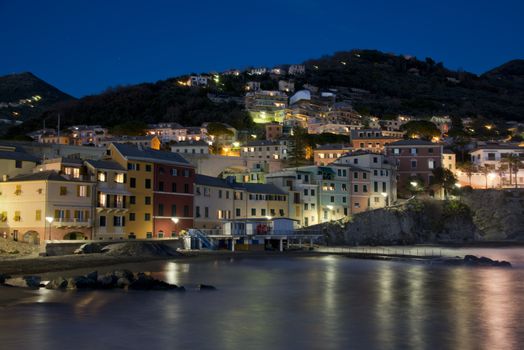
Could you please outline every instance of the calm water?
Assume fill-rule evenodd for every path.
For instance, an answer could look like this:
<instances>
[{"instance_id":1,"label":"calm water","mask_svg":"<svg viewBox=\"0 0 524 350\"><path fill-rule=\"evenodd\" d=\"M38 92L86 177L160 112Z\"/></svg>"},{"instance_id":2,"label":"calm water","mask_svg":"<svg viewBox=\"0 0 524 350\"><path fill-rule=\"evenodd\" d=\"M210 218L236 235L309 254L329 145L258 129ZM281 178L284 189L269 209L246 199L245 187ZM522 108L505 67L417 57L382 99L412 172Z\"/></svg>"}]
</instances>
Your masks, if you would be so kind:
<instances>
[{"instance_id":1,"label":"calm water","mask_svg":"<svg viewBox=\"0 0 524 350\"><path fill-rule=\"evenodd\" d=\"M0 349L298 349L524 349L524 249L463 249L450 251L454 256L472 252L517 263L515 269L447 267L408 263L355 260L333 256L300 258L220 259L213 261L158 262L131 267L136 270L156 271L157 277L188 287L187 293L110 291L79 292L37 291L35 296L20 303L0 307ZM220 288L218 292L199 292L193 289L199 283L210 283Z\"/></svg>"}]
</instances>

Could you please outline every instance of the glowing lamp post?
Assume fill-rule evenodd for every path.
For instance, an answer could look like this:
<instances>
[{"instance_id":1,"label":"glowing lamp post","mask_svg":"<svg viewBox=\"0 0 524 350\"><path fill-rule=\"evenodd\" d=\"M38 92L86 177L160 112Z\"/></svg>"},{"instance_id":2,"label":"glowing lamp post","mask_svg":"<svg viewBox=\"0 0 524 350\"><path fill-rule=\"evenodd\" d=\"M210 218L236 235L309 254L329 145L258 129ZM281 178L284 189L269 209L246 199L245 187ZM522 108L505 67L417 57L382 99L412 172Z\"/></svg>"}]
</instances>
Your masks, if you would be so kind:
<instances>
[{"instance_id":1,"label":"glowing lamp post","mask_svg":"<svg viewBox=\"0 0 524 350\"><path fill-rule=\"evenodd\" d=\"M381 193L381 194L384 198L386 207L389 206L388 195L388 193L384 192Z\"/></svg>"},{"instance_id":2,"label":"glowing lamp post","mask_svg":"<svg viewBox=\"0 0 524 350\"><path fill-rule=\"evenodd\" d=\"M49 224L49 240L51 240L51 227L53 226L51 226L54 220L55 219L51 216L48 216L45 218L46 220Z\"/></svg>"},{"instance_id":3,"label":"glowing lamp post","mask_svg":"<svg viewBox=\"0 0 524 350\"><path fill-rule=\"evenodd\" d=\"M177 229L177 225L179 221L179 218L175 217L172 217L171 220L173 222L174 226L174 230L176 233Z\"/></svg>"}]
</instances>

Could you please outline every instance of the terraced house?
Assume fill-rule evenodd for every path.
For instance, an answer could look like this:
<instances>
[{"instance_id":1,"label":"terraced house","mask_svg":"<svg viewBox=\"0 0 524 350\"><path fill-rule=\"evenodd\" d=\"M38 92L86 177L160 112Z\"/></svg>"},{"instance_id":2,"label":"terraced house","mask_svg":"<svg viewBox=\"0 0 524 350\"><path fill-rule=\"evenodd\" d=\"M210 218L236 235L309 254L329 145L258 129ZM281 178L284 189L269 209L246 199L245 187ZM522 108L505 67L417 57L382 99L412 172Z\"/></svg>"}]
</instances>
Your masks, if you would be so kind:
<instances>
[{"instance_id":1,"label":"terraced house","mask_svg":"<svg viewBox=\"0 0 524 350\"><path fill-rule=\"evenodd\" d=\"M34 243L42 243L46 240L92 239L93 213L92 201L94 183L89 181L68 179L52 169L25 175L20 175L0 183L0 233L6 238Z\"/></svg>"},{"instance_id":2,"label":"terraced house","mask_svg":"<svg viewBox=\"0 0 524 350\"><path fill-rule=\"evenodd\" d=\"M175 235L181 230L193 227L193 187L195 175L195 168L180 155L175 153L158 151L150 149L141 149L127 144L111 144L108 148L107 156L127 170L128 180L126 184L126 190L130 192L128 218L126 225L126 233L129 238L163 238Z\"/></svg>"}]
</instances>

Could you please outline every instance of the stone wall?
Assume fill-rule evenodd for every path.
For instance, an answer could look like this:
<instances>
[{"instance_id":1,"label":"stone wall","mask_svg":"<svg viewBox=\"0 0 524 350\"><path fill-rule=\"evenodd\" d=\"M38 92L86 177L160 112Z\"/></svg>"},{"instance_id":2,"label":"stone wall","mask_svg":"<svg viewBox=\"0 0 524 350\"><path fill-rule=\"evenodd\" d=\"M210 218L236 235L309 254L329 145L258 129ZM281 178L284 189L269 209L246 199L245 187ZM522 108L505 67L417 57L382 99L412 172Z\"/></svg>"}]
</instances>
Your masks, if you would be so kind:
<instances>
[{"instance_id":1,"label":"stone wall","mask_svg":"<svg viewBox=\"0 0 524 350\"><path fill-rule=\"evenodd\" d=\"M110 244L121 243L134 243L139 244L145 242L152 242L165 244L174 249L183 248L183 239L156 239L154 240L116 240L94 241L87 240L69 241L55 241L47 243L45 247L45 254L48 256L53 256L68 255L73 254L76 249L80 248L81 245L88 243L92 243L99 246L100 249Z\"/></svg>"}]
</instances>

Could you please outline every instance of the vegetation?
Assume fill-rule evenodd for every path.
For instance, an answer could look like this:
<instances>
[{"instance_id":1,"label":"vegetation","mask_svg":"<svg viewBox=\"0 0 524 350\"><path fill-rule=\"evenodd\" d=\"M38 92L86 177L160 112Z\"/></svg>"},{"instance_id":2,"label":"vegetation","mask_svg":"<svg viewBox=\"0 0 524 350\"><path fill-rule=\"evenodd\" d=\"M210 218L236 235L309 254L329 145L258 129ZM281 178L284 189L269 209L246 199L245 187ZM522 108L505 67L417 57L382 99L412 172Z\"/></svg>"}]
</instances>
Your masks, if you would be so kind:
<instances>
[{"instance_id":1,"label":"vegetation","mask_svg":"<svg viewBox=\"0 0 524 350\"><path fill-rule=\"evenodd\" d=\"M293 128L293 134L290 140L289 155L289 165L294 166L300 166L305 161L306 149L307 144L306 141L307 130L306 130L297 126Z\"/></svg>"},{"instance_id":2,"label":"vegetation","mask_svg":"<svg viewBox=\"0 0 524 350\"><path fill-rule=\"evenodd\" d=\"M416 121L411 121L401 126L401 130L406 131L407 136L413 138L420 138L426 140L430 140L434 137L438 137L442 134L435 124L431 122L423 120L414 120Z\"/></svg>"},{"instance_id":3,"label":"vegetation","mask_svg":"<svg viewBox=\"0 0 524 350\"><path fill-rule=\"evenodd\" d=\"M444 198L448 199L448 195L454 193L456 189L457 179L453 173L453 172L445 168L439 167L433 170L433 176L430 185L438 188L444 190Z\"/></svg>"}]
</instances>

